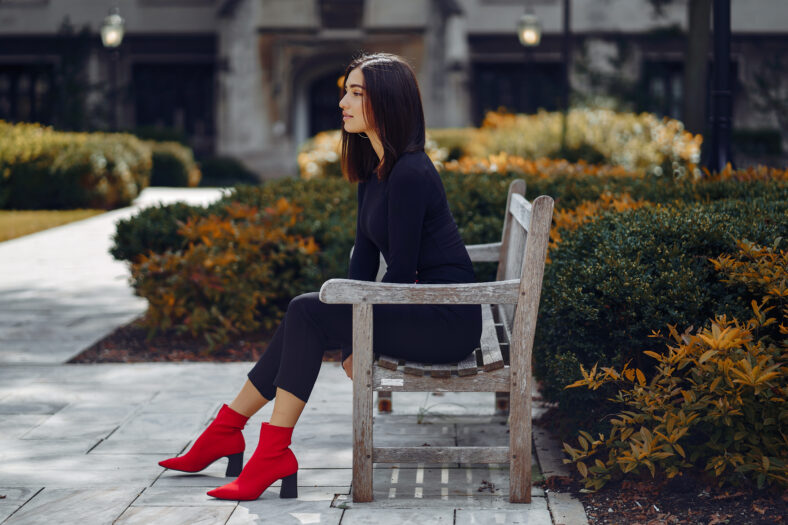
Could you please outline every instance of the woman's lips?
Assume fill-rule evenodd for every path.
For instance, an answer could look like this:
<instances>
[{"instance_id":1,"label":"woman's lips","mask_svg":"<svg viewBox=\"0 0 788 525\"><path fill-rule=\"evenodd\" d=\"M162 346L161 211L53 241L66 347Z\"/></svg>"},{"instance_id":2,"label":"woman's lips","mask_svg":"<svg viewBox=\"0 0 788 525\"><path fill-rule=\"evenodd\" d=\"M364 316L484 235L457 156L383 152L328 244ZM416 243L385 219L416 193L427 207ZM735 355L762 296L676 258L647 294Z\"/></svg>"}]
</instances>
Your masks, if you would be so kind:
<instances>
[{"instance_id":1,"label":"woman's lips","mask_svg":"<svg viewBox=\"0 0 788 525\"><path fill-rule=\"evenodd\" d=\"M343 120L347 120L353 117L351 116L344 115L343 118Z\"/></svg>"}]
</instances>

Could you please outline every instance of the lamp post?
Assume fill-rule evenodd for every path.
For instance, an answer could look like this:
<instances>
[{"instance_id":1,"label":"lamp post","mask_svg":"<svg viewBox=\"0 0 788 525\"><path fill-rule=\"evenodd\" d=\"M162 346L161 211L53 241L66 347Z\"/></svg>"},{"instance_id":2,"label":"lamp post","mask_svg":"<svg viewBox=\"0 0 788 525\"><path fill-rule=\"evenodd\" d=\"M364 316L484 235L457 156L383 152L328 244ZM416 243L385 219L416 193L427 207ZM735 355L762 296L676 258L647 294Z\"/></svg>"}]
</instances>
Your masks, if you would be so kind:
<instances>
[{"instance_id":1,"label":"lamp post","mask_svg":"<svg viewBox=\"0 0 788 525\"><path fill-rule=\"evenodd\" d=\"M730 51L731 29L730 0L714 0L713 9L714 66L714 86L712 92L712 108L711 117L712 131L710 151L708 157L708 167L711 172L720 171L726 167L727 163L732 163L730 144L732 119L731 115L732 97L730 85Z\"/></svg>"},{"instance_id":2,"label":"lamp post","mask_svg":"<svg viewBox=\"0 0 788 525\"><path fill-rule=\"evenodd\" d=\"M104 19L101 28L101 37L103 46L110 51L111 81L111 123L113 131L118 129L117 108L117 65L119 57L119 47L122 42L124 35L124 19L120 16L118 8L114 7Z\"/></svg>"},{"instance_id":3,"label":"lamp post","mask_svg":"<svg viewBox=\"0 0 788 525\"><path fill-rule=\"evenodd\" d=\"M542 28L539 20L527 6L525 13L521 17L517 25L517 32L520 43L526 48L526 62L528 62L528 48L538 46L541 40Z\"/></svg>"},{"instance_id":4,"label":"lamp post","mask_svg":"<svg viewBox=\"0 0 788 525\"><path fill-rule=\"evenodd\" d=\"M570 90L570 56L571 52L570 47L570 0L563 0L563 35L562 44L563 66L563 89L562 94L563 102L561 141L560 148L563 155L566 149L566 139L568 123L569 100Z\"/></svg>"}]
</instances>

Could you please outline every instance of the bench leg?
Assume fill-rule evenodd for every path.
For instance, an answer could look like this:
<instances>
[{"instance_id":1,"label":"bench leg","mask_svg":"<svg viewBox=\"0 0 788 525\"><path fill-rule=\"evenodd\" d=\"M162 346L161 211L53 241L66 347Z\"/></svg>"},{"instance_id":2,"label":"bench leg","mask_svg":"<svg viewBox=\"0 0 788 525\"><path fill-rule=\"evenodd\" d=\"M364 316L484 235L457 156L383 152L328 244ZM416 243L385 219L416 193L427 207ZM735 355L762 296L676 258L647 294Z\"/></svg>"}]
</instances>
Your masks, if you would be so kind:
<instances>
[{"instance_id":1,"label":"bench leg","mask_svg":"<svg viewBox=\"0 0 788 525\"><path fill-rule=\"evenodd\" d=\"M391 413L392 409L392 393L380 391L378 394L378 413Z\"/></svg>"},{"instance_id":2,"label":"bench leg","mask_svg":"<svg viewBox=\"0 0 788 525\"><path fill-rule=\"evenodd\" d=\"M510 399L509 392L495 392L495 415L508 415L510 406Z\"/></svg>"},{"instance_id":3,"label":"bench leg","mask_svg":"<svg viewBox=\"0 0 788 525\"><path fill-rule=\"evenodd\" d=\"M373 318L372 305L353 305L353 468L352 489L354 502L368 502L373 500L373 460L372 456L373 434L373 423L372 358L372 334Z\"/></svg>"}]
</instances>

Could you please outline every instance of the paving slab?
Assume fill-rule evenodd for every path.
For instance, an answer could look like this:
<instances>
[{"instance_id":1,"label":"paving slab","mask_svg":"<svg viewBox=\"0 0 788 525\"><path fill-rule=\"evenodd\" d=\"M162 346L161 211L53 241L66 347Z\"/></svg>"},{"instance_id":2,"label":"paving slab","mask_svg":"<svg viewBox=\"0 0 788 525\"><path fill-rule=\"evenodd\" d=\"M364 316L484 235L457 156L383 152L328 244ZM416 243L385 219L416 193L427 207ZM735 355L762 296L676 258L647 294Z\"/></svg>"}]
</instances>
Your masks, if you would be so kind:
<instances>
[{"instance_id":1,"label":"paving slab","mask_svg":"<svg viewBox=\"0 0 788 525\"><path fill-rule=\"evenodd\" d=\"M130 507L115 521L111 523L115 525L145 525L156 524L179 525L224 525L235 509L234 504L219 506L181 506L163 507Z\"/></svg>"},{"instance_id":2,"label":"paving slab","mask_svg":"<svg viewBox=\"0 0 788 525\"><path fill-rule=\"evenodd\" d=\"M454 509L449 508L439 509L391 509L359 508L348 511L342 522L343 525L370 525L384 523L395 523L403 525L452 525L454 522Z\"/></svg>"},{"instance_id":3,"label":"paving slab","mask_svg":"<svg viewBox=\"0 0 788 525\"><path fill-rule=\"evenodd\" d=\"M142 487L117 487L105 489L98 488L88 489L60 488L52 488L46 487L21 507L5 521L3 525L49 525L53 523L110 523L128 507L129 502L133 499L142 491Z\"/></svg>"},{"instance_id":4,"label":"paving slab","mask_svg":"<svg viewBox=\"0 0 788 525\"><path fill-rule=\"evenodd\" d=\"M0 519L0 523L16 511L45 487L0 487Z\"/></svg>"},{"instance_id":5,"label":"paving slab","mask_svg":"<svg viewBox=\"0 0 788 525\"><path fill-rule=\"evenodd\" d=\"M278 525L302 525L306 524L333 525L338 525L341 519L344 524L343 509L331 508L326 501L308 501L281 499L264 494L261 499L250 502L240 502L228 521L226 525L246 525L262 523L274 523Z\"/></svg>"}]
</instances>

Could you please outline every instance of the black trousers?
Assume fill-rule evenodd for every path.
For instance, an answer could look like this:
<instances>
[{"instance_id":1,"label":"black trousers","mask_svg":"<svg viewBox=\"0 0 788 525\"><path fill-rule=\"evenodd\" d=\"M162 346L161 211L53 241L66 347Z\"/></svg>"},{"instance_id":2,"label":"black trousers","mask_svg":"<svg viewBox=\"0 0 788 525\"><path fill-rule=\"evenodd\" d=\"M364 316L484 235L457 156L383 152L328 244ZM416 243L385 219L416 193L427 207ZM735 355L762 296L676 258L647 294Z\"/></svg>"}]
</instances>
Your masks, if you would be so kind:
<instances>
[{"instance_id":1,"label":"black trousers","mask_svg":"<svg viewBox=\"0 0 788 525\"><path fill-rule=\"evenodd\" d=\"M277 386L307 402L319 372L324 352L341 348L349 350L352 346L352 304L327 304L320 301L317 293L307 293L296 297L290 301L286 314L261 358L248 374L249 380L266 399L274 399ZM440 363L455 362L464 358L478 346L481 333L481 307L477 305L373 305L373 350L377 353L419 362Z\"/></svg>"}]
</instances>

